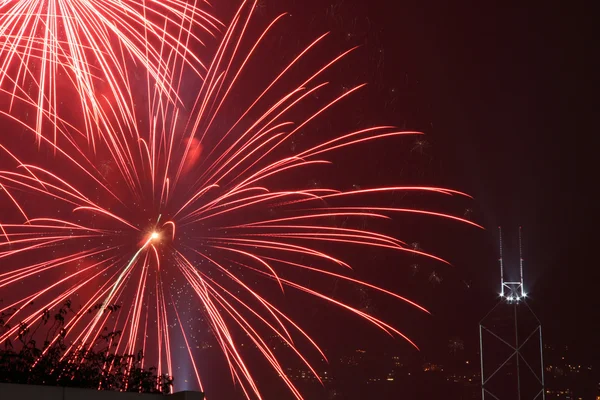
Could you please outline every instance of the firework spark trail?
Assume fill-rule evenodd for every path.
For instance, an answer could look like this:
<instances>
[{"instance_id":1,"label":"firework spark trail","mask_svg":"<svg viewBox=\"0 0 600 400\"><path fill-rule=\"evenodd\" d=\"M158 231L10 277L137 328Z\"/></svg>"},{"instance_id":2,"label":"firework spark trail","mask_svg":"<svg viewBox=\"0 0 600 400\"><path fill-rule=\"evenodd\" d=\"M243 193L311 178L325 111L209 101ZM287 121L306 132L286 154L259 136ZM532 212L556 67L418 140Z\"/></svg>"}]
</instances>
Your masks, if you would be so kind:
<instances>
[{"instance_id":1,"label":"firework spark trail","mask_svg":"<svg viewBox=\"0 0 600 400\"><path fill-rule=\"evenodd\" d=\"M102 129L98 124L102 117L102 103L112 98L125 123L135 124L134 107L131 82L133 72L130 66L132 62L141 66L141 71L151 77L157 91L175 101L185 65L203 77L206 67L195 54L205 44L199 35L206 33L213 36L223 25L213 16L200 8L197 1L169 0L147 2L142 0L19 0L15 1L0 1L0 90L10 97L9 111L23 106L35 114L34 131L42 136L46 115L53 115L49 122L55 143L59 133L60 115L74 106L71 94L78 96L89 141L97 140L92 133ZM73 90L63 94L66 82L70 83Z\"/></svg>"},{"instance_id":2,"label":"firework spark trail","mask_svg":"<svg viewBox=\"0 0 600 400\"><path fill-rule=\"evenodd\" d=\"M359 246L419 256L446 263L441 257L412 248L401 240L379 231L336 224L339 219L392 221L393 216L408 214L447 219L476 226L473 222L437 211L378 205L378 199L390 193L419 193L434 196L467 196L460 192L438 187L391 186L354 190L331 188L283 188L274 182L294 182L292 173L331 164L324 156L370 142L420 134L384 125L351 131L291 154L285 144L364 85L331 98L313 112L304 112L312 93L326 96L324 75L353 50L348 50L308 72L300 85L286 81L288 72L322 42L326 35L318 37L264 86L235 119L221 116L247 68L255 60L266 35L285 20L278 16L248 48L244 45L255 4L245 0L233 18L203 76L197 97L183 118L181 105L172 101L173 90L180 89L183 68L192 69L185 46L194 37L195 6L176 14L189 25L181 28L165 59L163 50L145 46L146 61L158 60L156 71L150 69L145 79L146 102L129 110L140 119L131 122L125 103L97 108L101 140L91 143L75 139L87 135L57 115L56 107L40 108L40 118L56 127L60 140L40 135L39 126L28 126L6 110L0 112L9 122L26 128L41 150L23 150L22 146L0 135L0 288L10 300L4 309L17 308L11 319L31 323L40 320L42 311L76 296L83 310L65 325L70 350L93 344L106 326L123 333L115 343L118 352L133 352L139 348L156 349L147 363L156 364L159 373L173 374L173 341L183 337L199 387L203 387L191 343L194 325L184 319L183 300L194 296L194 314L202 313L224 355L233 378L247 398L262 398L242 341L248 339L298 399L303 397L285 372L284 359L266 343L265 334L274 334L319 378L309 354L302 353L300 342L308 343L320 358L326 358L316 339L286 312L276 306L272 298L296 291L334 305L364 319L387 334L402 337L416 348L414 341L388 323L297 280L297 272L338 279L383 293L427 313L425 308L392 290L354 278L350 261L322 250L331 246ZM21 16L35 17L22 11L10 18L0 17L0 32L8 31ZM37 38L21 34L4 43L3 49L18 49L20 39L35 43ZM94 3L103 12L118 3L110 1L77 3L77 11ZM34 54L31 46L11 54L22 63ZM15 89L15 97L39 107L40 103ZM214 126L223 119L234 121L219 135ZM14 327L0 336L0 342L17 335ZM127 305L117 313L107 312L112 303ZM35 1L17 2L23 10L39 5ZM142 29L143 35L156 34L158 25ZM117 50L102 49L103 57L117 56ZM89 73L93 68L87 59L79 58ZM105 172L99 164L105 159L112 168ZM23 82L23 73L20 69L13 83ZM157 77L164 81L165 91L155 84ZM117 48L133 53L124 41ZM174 0L160 4L165 7L181 3ZM261 289L249 280L263 279ZM64 49L64 43L55 40L54 47ZM62 9L67 6L60 1L51 4ZM58 66L72 62L62 57ZM290 84L291 90L281 89L283 83ZM26 305L36 299L34 310ZM158 30L164 37L171 29ZM134 25L127 34L140 31ZM82 21L97 27L100 22ZM85 313L100 304L94 313Z\"/></svg>"}]
</instances>

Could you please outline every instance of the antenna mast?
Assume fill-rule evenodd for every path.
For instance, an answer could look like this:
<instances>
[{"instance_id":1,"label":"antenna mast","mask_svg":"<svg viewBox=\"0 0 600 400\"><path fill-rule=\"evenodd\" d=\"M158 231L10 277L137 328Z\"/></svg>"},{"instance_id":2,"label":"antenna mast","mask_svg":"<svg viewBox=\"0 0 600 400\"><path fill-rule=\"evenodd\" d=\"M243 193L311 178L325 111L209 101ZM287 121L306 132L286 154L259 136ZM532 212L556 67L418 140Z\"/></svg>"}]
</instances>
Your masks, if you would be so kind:
<instances>
[{"instance_id":1,"label":"antenna mast","mask_svg":"<svg viewBox=\"0 0 600 400\"><path fill-rule=\"evenodd\" d=\"M522 231L520 226L518 231L519 259L519 275L517 279L516 262L513 268L509 262L509 273L505 282L503 256L502 230L499 226L499 259L501 286L500 300L496 305L481 321L479 327L482 400L514 399L523 400L545 400L545 388L542 331L541 323L527 303L527 295L524 289ZM528 366L523 370L522 365Z\"/></svg>"},{"instance_id":2,"label":"antenna mast","mask_svg":"<svg viewBox=\"0 0 600 400\"><path fill-rule=\"evenodd\" d=\"M522 241L521 236L521 228L519 227L519 280L511 279L505 282L504 277L503 252L502 235L501 226L499 228L499 248L500 256L499 261L500 267L501 289L500 296L510 302L519 302L525 299L527 295L524 291L523 284L524 284L523 273Z\"/></svg>"},{"instance_id":3,"label":"antenna mast","mask_svg":"<svg viewBox=\"0 0 600 400\"><path fill-rule=\"evenodd\" d=\"M522 229L523 228L519 227L519 253L520 261L519 259L520 265L520 287L521 297L525 297L524 289L523 270L523 266L522 245Z\"/></svg>"},{"instance_id":4,"label":"antenna mast","mask_svg":"<svg viewBox=\"0 0 600 400\"><path fill-rule=\"evenodd\" d=\"M504 277L503 258L502 237L502 231L501 227L498 227L499 235L499 251L500 255L499 260L500 271L501 285L501 295L503 298L504 294Z\"/></svg>"}]
</instances>

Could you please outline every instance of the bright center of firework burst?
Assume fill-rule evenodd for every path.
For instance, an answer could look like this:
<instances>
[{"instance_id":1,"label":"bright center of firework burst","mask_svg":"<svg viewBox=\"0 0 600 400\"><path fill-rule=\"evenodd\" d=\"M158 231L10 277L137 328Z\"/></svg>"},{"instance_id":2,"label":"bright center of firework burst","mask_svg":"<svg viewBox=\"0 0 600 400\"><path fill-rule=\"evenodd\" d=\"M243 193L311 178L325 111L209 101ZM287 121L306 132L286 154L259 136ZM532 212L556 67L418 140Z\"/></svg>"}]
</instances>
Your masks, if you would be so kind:
<instances>
[{"instance_id":1,"label":"bright center of firework burst","mask_svg":"<svg viewBox=\"0 0 600 400\"><path fill-rule=\"evenodd\" d=\"M160 234L157 232L152 232L150 236L150 239L154 241L160 239Z\"/></svg>"}]
</instances>

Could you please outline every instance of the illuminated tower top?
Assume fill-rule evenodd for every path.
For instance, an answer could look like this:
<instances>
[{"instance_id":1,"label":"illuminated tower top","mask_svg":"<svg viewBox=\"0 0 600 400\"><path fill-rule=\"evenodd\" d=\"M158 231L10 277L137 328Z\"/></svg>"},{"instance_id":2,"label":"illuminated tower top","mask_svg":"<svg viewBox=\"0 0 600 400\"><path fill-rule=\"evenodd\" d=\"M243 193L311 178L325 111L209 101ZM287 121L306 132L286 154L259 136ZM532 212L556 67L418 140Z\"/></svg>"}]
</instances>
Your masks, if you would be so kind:
<instances>
[{"instance_id":1,"label":"illuminated tower top","mask_svg":"<svg viewBox=\"0 0 600 400\"><path fill-rule=\"evenodd\" d=\"M509 302L518 302L525 299L526 295L524 288L523 275L522 238L521 227L519 227L519 281L504 281L504 274L503 252L502 239L502 231L500 226L499 229L499 250L500 254L499 263L500 267L501 287L500 296L504 298Z\"/></svg>"}]
</instances>

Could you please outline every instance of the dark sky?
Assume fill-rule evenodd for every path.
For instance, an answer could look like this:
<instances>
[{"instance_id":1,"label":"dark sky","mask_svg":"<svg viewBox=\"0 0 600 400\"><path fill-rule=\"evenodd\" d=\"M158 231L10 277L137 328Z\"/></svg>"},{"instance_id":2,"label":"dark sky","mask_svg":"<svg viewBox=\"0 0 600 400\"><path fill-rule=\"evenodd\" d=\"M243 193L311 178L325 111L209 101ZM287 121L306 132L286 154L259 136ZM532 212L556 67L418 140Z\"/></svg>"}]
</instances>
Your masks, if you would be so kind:
<instances>
[{"instance_id":1,"label":"dark sky","mask_svg":"<svg viewBox=\"0 0 600 400\"><path fill-rule=\"evenodd\" d=\"M591 66L592 16L583 6L557 6L548 2L538 5L528 2L494 4L487 2L428 2L341 0L309 0L280 2L265 0L259 2L259 17L267 20L286 10L293 15L283 38L298 37L298 47L322 32L331 31L331 55L354 45L363 46L343 65L337 83L369 82L366 94L361 94L358 119L421 130L427 134L425 141L404 143L410 152L383 158L377 179L440 185L462 190L476 198L461 209L487 230L459 230L423 221L410 227L420 243L448 258L455 266L449 270L436 270L445 280L434 288L430 286L414 295L435 313L430 319L402 315L400 327L417 337L425 357L435 358L436 353L447 351L448 337L464 337L468 352L477 352L477 323L496 301L499 288L497 226L503 225L506 269L517 271L517 228L522 225L526 277L525 282L532 306L543 323L546 340L553 344L571 344L583 358L598 364L600 360L596 322L600 301L595 289L597 282L594 247L597 239L595 225L595 122L592 116ZM399 290L415 291L424 286L403 281L405 275L397 274ZM392 306L379 304L380 311L389 311ZM371 332L363 338L380 338ZM368 159L378 160L378 153Z\"/></svg>"},{"instance_id":2,"label":"dark sky","mask_svg":"<svg viewBox=\"0 0 600 400\"><path fill-rule=\"evenodd\" d=\"M259 29L285 10L292 15L265 45L273 53L263 53L253 70L259 82L261 69L280 68L322 32L332 32L323 48L313 56L322 62L357 44L362 46L327 76L339 90L364 82L370 85L344 107L327 116L311 133L318 135L339 134L338 123L356 129L382 123L426 132L425 138L371 145L339 155L340 186L357 185L368 187L389 184L412 184L444 186L470 193L475 200L415 201L406 206L429 208L468 217L484 226L485 230L423 218L400 218L395 234L453 262L452 268L419 261L419 273L412 273L409 266L418 261L377 255L369 251L346 254L364 267L356 269L357 277L410 296L433 311L429 317L372 293L355 292L376 314L418 341L423 358L433 359L447 351L448 338L463 337L468 354L477 352L477 322L498 299L497 226L504 226L507 269L517 268L518 254L516 243L518 227L522 225L527 289L549 343L574 345L579 352L600 366L600 351L596 322L600 301L595 289L599 279L594 256L597 237L595 226L595 120L591 119L594 94L591 88L592 12L573 5L559 7L547 2L538 7L528 2L494 5L488 2L325 0L260 0L255 21ZM292 293L285 299L287 308L330 354L338 355L364 345L395 352L416 353L400 339L394 340L333 308L307 303ZM218 362L208 358L201 363L209 388L221 385L222 391L233 390L221 356ZM236 1L214 0L215 15L229 23ZM413 199L399 198L391 205L400 206ZM432 273L441 278L440 284L431 284ZM244 89L252 88L254 81L239 83ZM231 96L234 101L246 92L240 90ZM334 284L323 291L334 292L339 288Z\"/></svg>"},{"instance_id":3,"label":"dark sky","mask_svg":"<svg viewBox=\"0 0 600 400\"><path fill-rule=\"evenodd\" d=\"M445 9L433 8L421 12L430 40L423 40L424 47L430 43L431 68L425 67L423 80L428 82L423 92L430 101L435 130L430 133L437 139L438 157L448 161L447 177L475 196L484 224L489 230L488 240L496 237L494 227L504 225L506 234L515 237L517 225L523 225L527 282L550 340L575 341L598 354L597 335L592 333L600 304L595 289L594 244L598 235L592 224L596 213L590 186L596 181L591 144L595 128L591 116L588 56L592 22L583 9L555 8L549 4L539 7L524 3L516 6L505 5L497 8L473 5ZM482 279L497 277L495 265L471 266ZM474 248L482 260L489 259Z\"/></svg>"},{"instance_id":4,"label":"dark sky","mask_svg":"<svg viewBox=\"0 0 600 400\"><path fill-rule=\"evenodd\" d=\"M435 155L445 165L440 171L441 176L474 196L481 221L488 230L482 244L497 240L495 227L503 224L509 244L515 244L517 226L523 225L527 283L550 340L580 341L597 352L597 336L592 333L599 304L594 283L597 276L594 266L593 247L597 236L592 226L595 214L590 187L595 181L591 142L594 135L591 113L588 63L591 21L583 9L520 4L495 7L479 3L446 7L405 7L388 13L374 12L397 42L410 41L416 51L412 54L395 53L391 41L389 53L395 54L393 64L400 66L404 63L415 69L422 83L422 101L429 106ZM467 268L480 279L478 283L484 288L497 279L497 264L490 264L489 247L473 241L472 258L459 267ZM393 29L395 18L408 23L412 28ZM512 260L516 262L516 253L512 253Z\"/></svg>"},{"instance_id":5,"label":"dark sky","mask_svg":"<svg viewBox=\"0 0 600 400\"><path fill-rule=\"evenodd\" d=\"M585 11L572 8L553 8L548 4L540 7L523 5L495 7L476 5L444 9L436 8L414 12L423 17L423 25L428 27L422 44L430 49L420 62L424 65L424 94L431 103L438 157L449 162L444 175L475 196L485 226L490 230L486 240L496 239L496 225L505 225L505 233L515 238L517 225L523 225L527 282L550 340L578 341L598 353L597 335L593 334L599 303L594 283L597 276L594 266L593 247L597 237L593 224L595 213L590 186L595 180L591 143L595 128L591 120L588 55L591 36L591 20L585 17ZM495 265L469 265L480 278L497 278ZM480 260L490 259L477 249L473 250Z\"/></svg>"},{"instance_id":6,"label":"dark sky","mask_svg":"<svg viewBox=\"0 0 600 400\"><path fill-rule=\"evenodd\" d=\"M497 264L497 225L504 226L508 269L517 263L516 241L518 225L523 227L526 279L533 305L542 318L548 341L575 343L593 349L593 358L599 359L595 321L600 303L595 288L597 276L594 253L596 239L594 195L595 190L594 135L595 123L592 119L591 66L591 14L582 6L556 6L547 2L539 6L524 1L499 5L477 2L396 2L340 0L288 2L274 6L271 1L263 1L265 14L273 15L282 10L289 10L295 19L310 20L309 31L331 30L337 43L362 44L359 54L360 61L344 74L364 74L370 84L368 112L380 121L389 122L427 132L427 144L420 150L427 162L416 165L425 180L463 190L475 196L472 216L488 230L461 236L459 241L440 232L434 240L445 241L458 275L473 283L469 294L451 286L437 293L438 301L446 304L454 292L461 312L447 319L459 318L460 324L475 324L484 308L493 303L499 279ZM440 305L441 315L451 309Z\"/></svg>"}]
</instances>

